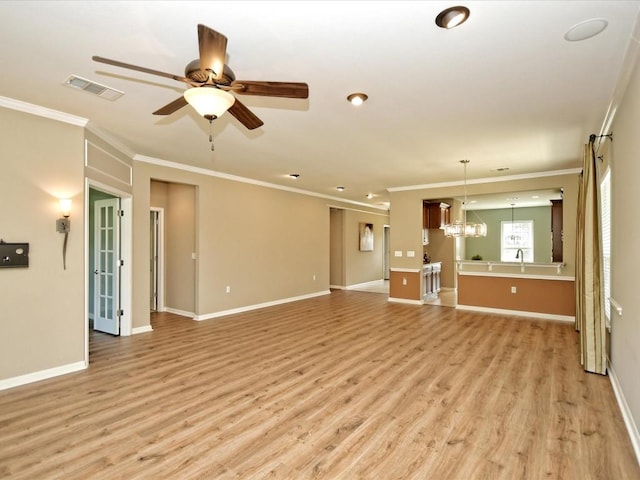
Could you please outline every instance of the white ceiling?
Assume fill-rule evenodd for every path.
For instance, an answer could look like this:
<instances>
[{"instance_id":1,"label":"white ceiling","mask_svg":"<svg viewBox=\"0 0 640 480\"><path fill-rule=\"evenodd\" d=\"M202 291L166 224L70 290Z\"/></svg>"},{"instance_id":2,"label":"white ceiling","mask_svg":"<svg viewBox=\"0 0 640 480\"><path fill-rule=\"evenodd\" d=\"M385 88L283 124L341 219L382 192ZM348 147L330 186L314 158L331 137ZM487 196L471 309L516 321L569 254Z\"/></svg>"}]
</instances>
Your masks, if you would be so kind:
<instances>
[{"instance_id":1,"label":"white ceiling","mask_svg":"<svg viewBox=\"0 0 640 480\"><path fill-rule=\"evenodd\" d=\"M227 2L1 1L0 11L1 96L88 118L92 127L103 131L139 155L185 164L377 206L388 199L387 188L461 180L460 159L469 159L468 179L579 168L582 145L591 133L599 133L618 81L625 67L624 60L639 12L640 1L465 1L472 13L468 21L456 29L442 30L433 23L437 14L458 1L339 1ZM211 152L208 140L209 124L188 106L165 118L150 114L181 95L184 83L94 62L90 58L97 55L182 76L186 64L198 56L196 25L200 22L228 36L228 62L238 79L307 82L311 93L307 100L238 96L265 124L250 132L228 114L214 122L215 152ZM126 92L124 97L112 102L62 85L71 73ZM601 35L579 42L568 42L562 37L572 25L594 18L606 18L608 26ZM347 94L359 91L369 94L369 101L357 109L346 101ZM301 174L296 181L285 176L290 173ZM508 173L495 171L508 166Z\"/></svg>"}]
</instances>

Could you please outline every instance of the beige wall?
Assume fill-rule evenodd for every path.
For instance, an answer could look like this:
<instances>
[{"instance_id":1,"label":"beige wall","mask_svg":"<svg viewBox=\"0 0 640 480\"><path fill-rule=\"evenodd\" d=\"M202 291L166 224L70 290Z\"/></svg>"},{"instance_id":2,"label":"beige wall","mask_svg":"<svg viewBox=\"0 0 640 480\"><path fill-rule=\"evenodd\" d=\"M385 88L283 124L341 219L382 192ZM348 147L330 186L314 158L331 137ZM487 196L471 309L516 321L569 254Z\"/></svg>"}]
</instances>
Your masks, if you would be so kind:
<instances>
[{"instance_id":1,"label":"beige wall","mask_svg":"<svg viewBox=\"0 0 640 480\"><path fill-rule=\"evenodd\" d=\"M358 210L345 209L345 216L344 231L345 281L346 286L355 285L383 279L383 227L388 221L388 216L363 212ZM359 238L360 223L368 223L373 224L373 232L374 236L373 251L360 251Z\"/></svg>"},{"instance_id":2,"label":"beige wall","mask_svg":"<svg viewBox=\"0 0 640 480\"><path fill-rule=\"evenodd\" d=\"M383 279L384 275L383 269L384 259L384 225L389 223L389 217L387 212L374 213L361 210L357 208L346 208L340 209L332 208L330 229L331 269L331 278L330 285L338 287L346 287ZM374 236L373 251L360 251L359 238L360 223L373 224L373 232Z\"/></svg>"},{"instance_id":3,"label":"beige wall","mask_svg":"<svg viewBox=\"0 0 640 480\"><path fill-rule=\"evenodd\" d=\"M134 163L134 326L143 326L149 323L148 299L149 245L148 213L151 202L151 179L195 187L195 294L195 317L211 317L226 311L313 294L325 293L329 290L330 221L328 200L320 198L142 162ZM375 223L382 230L382 217L375 216ZM231 292L225 293L228 285Z\"/></svg>"},{"instance_id":4,"label":"beige wall","mask_svg":"<svg viewBox=\"0 0 640 480\"><path fill-rule=\"evenodd\" d=\"M618 109L613 127L613 141L611 145L612 236L611 295L623 308L623 316L618 316L612 308L611 351L611 366L617 377L637 428L640 428L640 382L638 381L640 369L640 305L638 298L638 288L636 283L640 269L640 256L638 248L638 240L640 236L640 225L637 220L640 176L640 136L637 129L640 124L640 72L637 66L621 105Z\"/></svg>"},{"instance_id":5,"label":"beige wall","mask_svg":"<svg viewBox=\"0 0 640 480\"><path fill-rule=\"evenodd\" d=\"M29 268L0 269L0 380L81 362L85 360L85 326L84 201L84 128L0 107L0 119L2 171L0 175L0 191L3 205L0 209L0 237L6 242L29 242ZM71 226L67 250L67 269L63 269L62 255L63 235L56 232L55 220L60 217L58 201L60 197L72 197Z\"/></svg>"},{"instance_id":6,"label":"beige wall","mask_svg":"<svg viewBox=\"0 0 640 480\"><path fill-rule=\"evenodd\" d=\"M418 255L414 258L407 257L405 251L412 250L422 253L422 203L423 199L450 198L464 195L464 185L444 187L435 187L391 192L391 251L403 250L403 257L391 256L391 267L415 269L422 267L422 256ZM563 275L571 276L575 275L575 240L578 174L562 174L535 178L505 181L483 184L472 184L467 186L468 195L491 193L504 193L551 188L564 188L563 218L564 232L563 257L566 265L562 272ZM439 260L443 262L443 270L442 287L448 287L454 281L445 272L445 268L453 273L455 256L448 243L444 243L438 246L434 243L433 248L444 249L437 260L431 248L427 249L432 257L432 261ZM454 201L452 219L457 218L458 210Z\"/></svg>"},{"instance_id":7,"label":"beige wall","mask_svg":"<svg viewBox=\"0 0 640 480\"><path fill-rule=\"evenodd\" d=\"M168 183L167 188L167 202L165 212L164 234L165 242L165 308L171 309L193 314L196 308L195 284L196 280L196 263L192 256L196 251L196 209L195 205L196 195L196 190L194 186L175 183Z\"/></svg>"},{"instance_id":8,"label":"beige wall","mask_svg":"<svg viewBox=\"0 0 640 480\"><path fill-rule=\"evenodd\" d=\"M164 230L162 234L164 241L164 254L163 263L165 268L163 278L164 282L163 289L165 293L163 307L170 311L174 311L193 316L195 312L196 296L195 290L196 274L196 263L192 257L196 250L196 228L195 224L196 214L196 193L195 186L151 180L150 189L150 199L152 207L164 209Z\"/></svg>"}]
</instances>

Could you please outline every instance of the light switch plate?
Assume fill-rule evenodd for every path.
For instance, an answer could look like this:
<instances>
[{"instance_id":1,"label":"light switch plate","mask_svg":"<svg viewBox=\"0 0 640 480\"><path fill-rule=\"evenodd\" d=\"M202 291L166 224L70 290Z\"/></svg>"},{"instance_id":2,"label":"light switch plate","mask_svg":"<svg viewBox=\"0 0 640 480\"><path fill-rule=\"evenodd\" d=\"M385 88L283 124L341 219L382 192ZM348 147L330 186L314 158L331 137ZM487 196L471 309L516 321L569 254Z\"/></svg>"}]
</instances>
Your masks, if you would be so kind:
<instances>
[{"instance_id":1,"label":"light switch plate","mask_svg":"<svg viewBox=\"0 0 640 480\"><path fill-rule=\"evenodd\" d=\"M402 251L394 251L394 256L397 257L402 257Z\"/></svg>"},{"instance_id":2,"label":"light switch plate","mask_svg":"<svg viewBox=\"0 0 640 480\"><path fill-rule=\"evenodd\" d=\"M415 251L407 251L406 256L411 258L414 257L415 257Z\"/></svg>"}]
</instances>

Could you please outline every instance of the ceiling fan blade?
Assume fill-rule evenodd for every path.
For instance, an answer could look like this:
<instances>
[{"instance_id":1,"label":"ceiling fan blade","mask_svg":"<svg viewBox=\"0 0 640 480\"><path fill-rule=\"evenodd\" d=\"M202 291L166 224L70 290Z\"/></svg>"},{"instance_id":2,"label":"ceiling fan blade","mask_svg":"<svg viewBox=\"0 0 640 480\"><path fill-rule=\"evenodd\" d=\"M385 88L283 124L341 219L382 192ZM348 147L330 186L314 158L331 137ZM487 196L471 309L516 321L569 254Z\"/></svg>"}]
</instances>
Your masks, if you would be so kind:
<instances>
[{"instance_id":1,"label":"ceiling fan blade","mask_svg":"<svg viewBox=\"0 0 640 480\"><path fill-rule=\"evenodd\" d=\"M228 112L244 125L247 129L252 130L259 127L263 125L262 121L242 103L236 98L232 106L228 110Z\"/></svg>"},{"instance_id":2,"label":"ceiling fan blade","mask_svg":"<svg viewBox=\"0 0 640 480\"><path fill-rule=\"evenodd\" d=\"M209 70L213 72L213 78L218 79L222 78L224 66L226 58L226 53L227 37L220 33L204 25L200 24L198 26L199 51L200 55L200 69L204 71Z\"/></svg>"},{"instance_id":3,"label":"ceiling fan blade","mask_svg":"<svg viewBox=\"0 0 640 480\"><path fill-rule=\"evenodd\" d=\"M246 81L240 80L234 80L231 85L236 93L248 95L265 96L292 98L299 98L301 99L308 98L309 89L307 83L289 82Z\"/></svg>"},{"instance_id":4,"label":"ceiling fan blade","mask_svg":"<svg viewBox=\"0 0 640 480\"><path fill-rule=\"evenodd\" d=\"M192 84L192 80L184 77L171 74L139 66L97 56L93 56L92 59L97 62L134 70L173 79L179 81Z\"/></svg>"},{"instance_id":5,"label":"ceiling fan blade","mask_svg":"<svg viewBox=\"0 0 640 480\"><path fill-rule=\"evenodd\" d=\"M168 115L173 113L183 107L187 105L188 103L184 96L182 96L168 104L162 107L153 113L153 115Z\"/></svg>"}]
</instances>

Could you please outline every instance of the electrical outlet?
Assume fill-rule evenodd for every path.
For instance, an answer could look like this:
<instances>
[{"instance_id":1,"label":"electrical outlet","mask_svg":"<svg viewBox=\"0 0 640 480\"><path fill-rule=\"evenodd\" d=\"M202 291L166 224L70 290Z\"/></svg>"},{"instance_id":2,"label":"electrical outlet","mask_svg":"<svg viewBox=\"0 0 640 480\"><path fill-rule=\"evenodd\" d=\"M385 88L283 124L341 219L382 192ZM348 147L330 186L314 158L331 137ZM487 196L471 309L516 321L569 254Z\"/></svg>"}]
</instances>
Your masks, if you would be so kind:
<instances>
[{"instance_id":1,"label":"electrical outlet","mask_svg":"<svg viewBox=\"0 0 640 480\"><path fill-rule=\"evenodd\" d=\"M226 286L226 293L230 293L231 289L231 288L230 286Z\"/></svg>"},{"instance_id":2,"label":"electrical outlet","mask_svg":"<svg viewBox=\"0 0 640 480\"><path fill-rule=\"evenodd\" d=\"M517 293L517 287L515 286L511 286L511 293L513 294Z\"/></svg>"},{"instance_id":3,"label":"electrical outlet","mask_svg":"<svg viewBox=\"0 0 640 480\"><path fill-rule=\"evenodd\" d=\"M312 277L312 280L315 281L316 280L316 276L315 273Z\"/></svg>"},{"instance_id":4,"label":"electrical outlet","mask_svg":"<svg viewBox=\"0 0 640 480\"><path fill-rule=\"evenodd\" d=\"M405 286L407 285L407 281L406 277L403 277L402 283L404 287Z\"/></svg>"}]
</instances>

